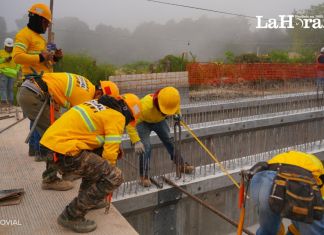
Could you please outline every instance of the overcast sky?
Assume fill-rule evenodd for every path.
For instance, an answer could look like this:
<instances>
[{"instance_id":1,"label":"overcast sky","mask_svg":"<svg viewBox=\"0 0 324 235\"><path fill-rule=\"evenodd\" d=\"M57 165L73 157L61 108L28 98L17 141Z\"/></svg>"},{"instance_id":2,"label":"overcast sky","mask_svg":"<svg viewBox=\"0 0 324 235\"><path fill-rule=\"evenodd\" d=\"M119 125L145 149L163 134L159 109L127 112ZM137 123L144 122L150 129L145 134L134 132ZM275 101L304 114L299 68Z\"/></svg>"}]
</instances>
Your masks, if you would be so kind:
<instances>
[{"instance_id":1,"label":"overcast sky","mask_svg":"<svg viewBox=\"0 0 324 235\"><path fill-rule=\"evenodd\" d=\"M143 0L54 0L54 23L56 18L71 16L76 17L85 22L92 28L101 23L118 27L127 28L132 30L138 25L143 22L152 21L163 23L173 19L178 21L184 18L191 18L196 19L204 15L211 17L216 17L221 16L220 14L198 10L189 9L172 6L163 5ZM280 14L290 14L294 9L298 10L308 8L312 5L316 5L324 2L323 0L242 0L227 0L223 1L217 0L159 0L167 2L188 5L216 10L249 15L253 16L260 15L270 18L275 18ZM1 4L0 9L0 16L4 17L7 23L8 31L17 29L14 20L21 17L33 3L42 2L39 0L0 0ZM50 0L43 0L43 2L49 5Z\"/></svg>"}]
</instances>

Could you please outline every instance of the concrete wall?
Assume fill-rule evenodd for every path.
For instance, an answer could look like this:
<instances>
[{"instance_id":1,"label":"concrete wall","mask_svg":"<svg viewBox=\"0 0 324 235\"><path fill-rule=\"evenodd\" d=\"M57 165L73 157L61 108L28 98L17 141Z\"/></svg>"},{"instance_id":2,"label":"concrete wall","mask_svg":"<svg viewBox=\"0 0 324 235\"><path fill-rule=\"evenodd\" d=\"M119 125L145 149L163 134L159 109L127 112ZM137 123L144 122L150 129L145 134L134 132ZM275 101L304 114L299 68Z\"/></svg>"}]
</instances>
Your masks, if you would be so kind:
<instances>
[{"instance_id":1,"label":"concrete wall","mask_svg":"<svg viewBox=\"0 0 324 235\"><path fill-rule=\"evenodd\" d=\"M226 221L196 202L189 198L186 197L179 200L172 201L161 205L125 214L123 214L130 224L142 235L172 235L176 234L195 235L224 235L236 231L235 227L234 227ZM237 196L238 190L233 186L228 187L196 195L201 199L214 207L235 221L238 221L240 212L237 205ZM257 223L256 212L253 206L248 202L246 210L246 215L245 224L249 225Z\"/></svg>"}]
</instances>

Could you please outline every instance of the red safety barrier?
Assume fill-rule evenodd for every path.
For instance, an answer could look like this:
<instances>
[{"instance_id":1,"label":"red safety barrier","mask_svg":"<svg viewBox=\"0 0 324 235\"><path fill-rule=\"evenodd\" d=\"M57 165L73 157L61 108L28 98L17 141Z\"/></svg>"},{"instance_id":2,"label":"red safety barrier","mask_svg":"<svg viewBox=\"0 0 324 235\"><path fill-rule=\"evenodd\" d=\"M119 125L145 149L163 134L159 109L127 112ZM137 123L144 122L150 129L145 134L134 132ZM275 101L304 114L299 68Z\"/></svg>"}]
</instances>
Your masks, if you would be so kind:
<instances>
[{"instance_id":1,"label":"red safety barrier","mask_svg":"<svg viewBox=\"0 0 324 235\"><path fill-rule=\"evenodd\" d=\"M187 67L190 85L210 85L233 84L245 82L251 82L265 80L277 80L300 79L313 79L317 78L316 64L291 64L269 63L234 64L220 64L210 63L206 64L196 63L189 63Z\"/></svg>"}]
</instances>

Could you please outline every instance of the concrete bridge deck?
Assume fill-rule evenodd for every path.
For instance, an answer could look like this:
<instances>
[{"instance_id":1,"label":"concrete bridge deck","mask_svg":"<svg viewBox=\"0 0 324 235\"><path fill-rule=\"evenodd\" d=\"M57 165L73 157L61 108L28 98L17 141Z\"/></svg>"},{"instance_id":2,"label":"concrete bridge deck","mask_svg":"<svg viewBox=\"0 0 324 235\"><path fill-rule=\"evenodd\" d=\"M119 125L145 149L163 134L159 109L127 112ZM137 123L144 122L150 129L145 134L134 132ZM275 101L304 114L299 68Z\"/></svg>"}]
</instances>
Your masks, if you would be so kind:
<instances>
[{"instance_id":1,"label":"concrete bridge deck","mask_svg":"<svg viewBox=\"0 0 324 235\"><path fill-rule=\"evenodd\" d=\"M17 205L0 207L0 235L19 234L33 235L76 234L59 226L56 221L57 217L68 203L76 196L78 191L79 181L75 182L75 186L73 190L65 192L45 191L41 189L41 174L46 164L42 162L34 162L32 158L27 155L28 148L24 141L28 132L29 121L25 120L10 129L0 134L0 189L24 188L25 192L22 199L21 203ZM126 235L138 234L121 214L112 206L108 215L104 215L104 209L92 211L87 215L87 218L95 220L97 224L97 229L90 234L107 235ZM0 131L15 121L15 118L6 119L0 120ZM21 225L3 225L5 220Z\"/></svg>"}]
</instances>

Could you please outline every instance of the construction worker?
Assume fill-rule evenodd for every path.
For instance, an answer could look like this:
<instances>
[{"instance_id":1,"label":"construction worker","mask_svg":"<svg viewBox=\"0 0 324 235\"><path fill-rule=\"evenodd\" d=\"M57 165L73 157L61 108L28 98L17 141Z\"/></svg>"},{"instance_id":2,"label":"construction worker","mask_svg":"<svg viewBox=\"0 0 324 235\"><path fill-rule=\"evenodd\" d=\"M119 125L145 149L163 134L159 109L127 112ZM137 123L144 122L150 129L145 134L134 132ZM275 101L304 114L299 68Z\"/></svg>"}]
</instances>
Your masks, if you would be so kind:
<instances>
[{"instance_id":1,"label":"construction worker","mask_svg":"<svg viewBox=\"0 0 324 235\"><path fill-rule=\"evenodd\" d=\"M44 73L53 71L52 65L57 61L61 59L63 55L61 49L56 49L54 53L47 50L47 42L45 38L40 35L44 34L52 20L52 15L50 10L48 6L42 3L38 3L33 5L32 5L28 12L29 21L26 27L20 30L16 35L13 52L13 58L16 63L22 65L22 69L23 75L30 74L34 73L32 72L31 67L38 72L44 71Z\"/></svg>"},{"instance_id":2,"label":"construction worker","mask_svg":"<svg viewBox=\"0 0 324 235\"><path fill-rule=\"evenodd\" d=\"M4 49L0 51L0 90L1 102L1 106L13 105L14 103L14 96L13 91L14 83L19 74L20 68L20 66L15 63L12 59L13 41L14 40L10 38L6 38L4 42Z\"/></svg>"},{"instance_id":3,"label":"construction worker","mask_svg":"<svg viewBox=\"0 0 324 235\"><path fill-rule=\"evenodd\" d=\"M323 215L324 209L324 190L323 186L324 178L324 170L322 162L314 155L296 151L290 151L279 154L275 156L267 162L261 162L252 167L248 173L252 177L251 184L251 189L252 201L257 207L259 215L259 222L260 226L257 231L256 235L271 235L284 234L284 229L279 228L283 217L291 220L294 226L289 226L289 230L287 234L318 235L323 234L324 228L324 219ZM282 233L277 233L280 229Z\"/></svg>"},{"instance_id":4,"label":"construction worker","mask_svg":"<svg viewBox=\"0 0 324 235\"><path fill-rule=\"evenodd\" d=\"M177 89L173 87L166 87L157 91L153 94L149 94L141 99L142 107L142 113L138 121L136 128L129 126L127 129L129 135L132 143L134 144L135 152L140 155L140 184L145 187L149 187L151 184L149 177L149 166L151 151L150 134L153 130L157 134L167 150L172 160L174 160L174 146L170 134L170 129L167 123L166 119L168 116L177 115L174 117L180 117L180 95ZM184 163L182 157L180 160L181 167L181 171L187 173L191 173L194 168L186 163Z\"/></svg>"},{"instance_id":5,"label":"construction worker","mask_svg":"<svg viewBox=\"0 0 324 235\"><path fill-rule=\"evenodd\" d=\"M94 85L87 79L79 75L68 73L45 73L40 77L36 77L39 75L34 75L26 76L26 78L18 92L17 99L24 113L31 121L35 120L39 112L47 94L49 94L54 102L55 106L62 107L67 109L74 106L95 98L99 98L101 95L106 94L114 96L119 96L119 90L117 85L109 81L101 81L101 86L96 89ZM51 159L45 158L47 162L46 170L44 171L42 176L43 180L42 185L42 189L47 190L68 190L73 187L72 183L57 176L57 168ZM36 126L37 132L42 136L43 134L50 125L50 106L46 105L44 110ZM47 151L43 149L45 157L47 155ZM60 115L56 111L56 119Z\"/></svg>"},{"instance_id":6,"label":"construction worker","mask_svg":"<svg viewBox=\"0 0 324 235\"><path fill-rule=\"evenodd\" d=\"M13 52L13 58L14 62L22 66L22 72L23 76L34 73L32 72L31 67L38 73L43 72L45 73L54 71L52 65L57 61L58 61L63 57L62 50L55 50L55 52L49 51L47 49L47 43L46 39L42 36L46 31L48 27L52 20L52 15L50 10L48 6L42 3L36 3L31 6L28 11L28 15L29 19L27 26L22 29L16 34ZM40 135L35 131L31 137L29 144L29 156L35 156L41 152L42 150L39 145L39 141Z\"/></svg>"},{"instance_id":7,"label":"construction worker","mask_svg":"<svg viewBox=\"0 0 324 235\"><path fill-rule=\"evenodd\" d=\"M57 220L60 225L76 232L84 233L92 231L96 229L96 222L84 218L86 214L90 209L99 208L106 196L119 186L122 182L123 178L120 170L115 166L118 156L122 154L120 147L123 132L126 125L135 125L141 111L141 103L138 97L133 94L125 94L118 99L105 95L96 100L89 101L74 107L66 112L52 125L47 129L40 142L43 145L52 151L57 153L58 161L55 163L63 173L67 173L72 172L81 176L82 180L78 196L67 206ZM101 148L103 148L101 156L93 152Z\"/></svg>"}]
</instances>

